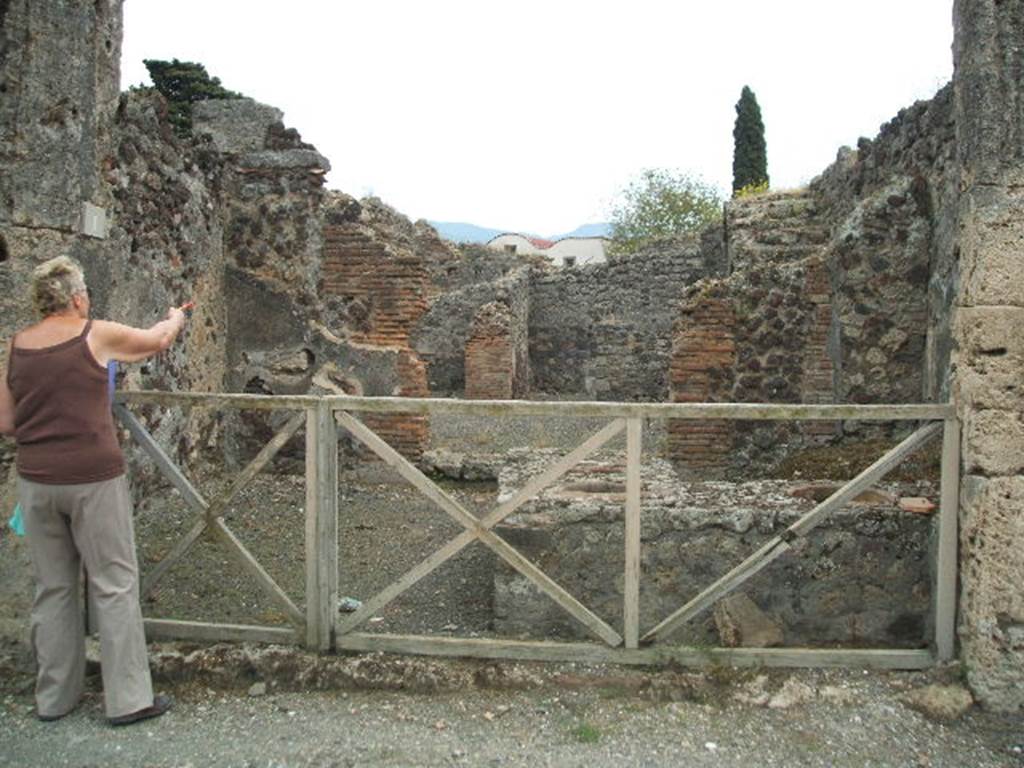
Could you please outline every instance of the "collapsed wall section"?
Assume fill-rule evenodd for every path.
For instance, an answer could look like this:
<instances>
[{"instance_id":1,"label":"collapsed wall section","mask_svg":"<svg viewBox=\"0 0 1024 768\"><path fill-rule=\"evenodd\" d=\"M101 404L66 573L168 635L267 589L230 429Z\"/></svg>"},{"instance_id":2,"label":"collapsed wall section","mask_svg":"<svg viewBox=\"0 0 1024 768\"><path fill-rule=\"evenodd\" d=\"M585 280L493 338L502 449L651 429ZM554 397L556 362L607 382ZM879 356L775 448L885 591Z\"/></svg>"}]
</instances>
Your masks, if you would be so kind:
<instances>
[{"instance_id":1,"label":"collapsed wall section","mask_svg":"<svg viewBox=\"0 0 1024 768\"><path fill-rule=\"evenodd\" d=\"M794 551L739 587L764 613L778 644L790 646L919 647L927 643L932 624L928 546L935 518L901 510L896 503L901 492L919 493L918 486L887 485L863 495L794 543ZM643 525L641 540L640 624L643 631L658 624L834 491L836 486L770 481L727 483L681 481L665 461L646 459L641 470ZM625 466L609 457L584 461L498 526L502 536L611 626L621 631L623 607ZM500 562L495 572L495 630L504 635L584 637L587 631L519 572ZM550 452L522 451L511 454L499 477L501 497L508 498L556 458ZM698 615L665 641L703 646L722 645L709 612Z\"/></svg>"},{"instance_id":2,"label":"collapsed wall section","mask_svg":"<svg viewBox=\"0 0 1024 768\"><path fill-rule=\"evenodd\" d=\"M842 351L838 394L847 402L944 401L949 398L951 317L957 272L956 216L959 191L956 169L956 139L952 83L931 98L900 111L872 140L860 139L856 150L840 149L836 162L810 183L823 219L831 229L831 244L827 254L830 278L836 296L837 346Z\"/></svg>"},{"instance_id":3,"label":"collapsed wall section","mask_svg":"<svg viewBox=\"0 0 1024 768\"><path fill-rule=\"evenodd\" d=\"M673 402L749 402L772 403L826 402L832 399L832 371L827 341L832 315L825 286L824 264L820 256L793 263L753 265L724 279L703 282L691 288L683 298L673 338L670 398ZM810 423L671 420L669 424L666 452L684 469L704 477L771 469L788 452L836 435L836 424L828 422Z\"/></svg>"},{"instance_id":4,"label":"collapsed wall section","mask_svg":"<svg viewBox=\"0 0 1024 768\"><path fill-rule=\"evenodd\" d=\"M530 363L528 353L528 320L531 305L530 286L530 268L521 261L500 260L496 264L478 258L470 248L470 258L457 270L447 274L449 287L435 295L412 333L411 345L426 364L430 392L436 396L457 396L473 390L467 365L481 347L473 338L485 332L474 327L474 321L484 306L495 305L495 311L507 313L509 321L507 367L501 375L508 378L510 397L524 397L530 390Z\"/></svg>"},{"instance_id":5,"label":"collapsed wall section","mask_svg":"<svg viewBox=\"0 0 1024 768\"><path fill-rule=\"evenodd\" d=\"M320 298L326 307L326 318L332 327L344 328L348 342L356 346L392 350L397 353L397 383L391 392L364 392L409 397L430 396L426 364L411 347L410 335L427 308L430 283L425 260L413 245L423 237L404 219L378 201L371 200L360 203L344 195L334 195L324 223L322 273L319 285ZM408 458L418 459L425 449L429 438L428 416L408 414L376 414L366 416L364 422L381 437Z\"/></svg>"}]
</instances>

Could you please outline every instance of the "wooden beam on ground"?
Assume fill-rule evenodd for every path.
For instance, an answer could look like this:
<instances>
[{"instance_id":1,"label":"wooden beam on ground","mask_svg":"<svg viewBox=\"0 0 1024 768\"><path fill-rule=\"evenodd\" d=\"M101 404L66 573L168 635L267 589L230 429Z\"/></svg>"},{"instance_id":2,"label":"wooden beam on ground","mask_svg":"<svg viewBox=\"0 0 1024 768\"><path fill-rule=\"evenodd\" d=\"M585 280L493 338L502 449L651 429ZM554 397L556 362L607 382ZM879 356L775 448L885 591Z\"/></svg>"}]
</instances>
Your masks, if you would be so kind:
<instances>
[{"instance_id":1,"label":"wooden beam on ground","mask_svg":"<svg viewBox=\"0 0 1024 768\"><path fill-rule=\"evenodd\" d=\"M298 638L296 628L211 623L147 618L143 620L147 639L174 639L215 642L253 642L283 644L294 644Z\"/></svg>"},{"instance_id":2,"label":"wooden beam on ground","mask_svg":"<svg viewBox=\"0 0 1024 768\"><path fill-rule=\"evenodd\" d=\"M664 637L732 591L791 548L788 541L807 533L823 520L826 515L840 508L897 466L905 457L936 436L943 429L942 424L935 422L916 431L839 489L828 498L787 528L782 535L774 537L745 560L645 634L641 642L651 642L660 635Z\"/></svg>"},{"instance_id":3,"label":"wooden beam on ground","mask_svg":"<svg viewBox=\"0 0 1024 768\"><path fill-rule=\"evenodd\" d=\"M326 403L322 402L306 411L306 507L305 530L306 562L306 644L308 648L325 651L332 647L338 603L338 459L337 430L333 415Z\"/></svg>"},{"instance_id":4,"label":"wooden beam on ground","mask_svg":"<svg viewBox=\"0 0 1024 768\"><path fill-rule=\"evenodd\" d=\"M625 648L637 650L639 634L639 603L641 547L641 477L642 421L634 418L629 420L627 427L626 480L624 579L624 628Z\"/></svg>"},{"instance_id":5,"label":"wooden beam on ground","mask_svg":"<svg viewBox=\"0 0 1024 768\"><path fill-rule=\"evenodd\" d=\"M295 605L288 596L265 570L243 544L227 527L221 519L217 518L210 522L210 528L226 546L227 551L234 556L239 563L254 579L267 596L280 606L297 626L305 626L305 616Z\"/></svg>"},{"instance_id":6,"label":"wooden beam on ground","mask_svg":"<svg viewBox=\"0 0 1024 768\"><path fill-rule=\"evenodd\" d=\"M956 418L944 421L941 475L938 542L936 556L936 581L934 593L935 629L935 650L938 661L948 661L954 657L955 649L956 597L958 565L958 530L961 433L959 422Z\"/></svg>"},{"instance_id":7,"label":"wooden beam on ground","mask_svg":"<svg viewBox=\"0 0 1024 768\"><path fill-rule=\"evenodd\" d=\"M618 664L652 666L670 664L698 667L792 667L821 668L830 667L903 670L925 669L934 665L930 651L913 649L724 648L695 648L683 646L659 646L637 649L612 648L594 643L550 642L363 633L351 633L337 637L338 650L459 657L524 660L592 664Z\"/></svg>"},{"instance_id":8,"label":"wooden beam on ground","mask_svg":"<svg viewBox=\"0 0 1024 768\"><path fill-rule=\"evenodd\" d=\"M571 615L600 638L614 646L622 642L621 636L613 629L511 546L487 528L482 523L367 427L349 414L340 411L337 419L350 433L366 445L387 464L394 468L418 490L440 507L513 567L529 579ZM368 606L364 605L347 620L338 624L341 631L369 617Z\"/></svg>"}]
</instances>

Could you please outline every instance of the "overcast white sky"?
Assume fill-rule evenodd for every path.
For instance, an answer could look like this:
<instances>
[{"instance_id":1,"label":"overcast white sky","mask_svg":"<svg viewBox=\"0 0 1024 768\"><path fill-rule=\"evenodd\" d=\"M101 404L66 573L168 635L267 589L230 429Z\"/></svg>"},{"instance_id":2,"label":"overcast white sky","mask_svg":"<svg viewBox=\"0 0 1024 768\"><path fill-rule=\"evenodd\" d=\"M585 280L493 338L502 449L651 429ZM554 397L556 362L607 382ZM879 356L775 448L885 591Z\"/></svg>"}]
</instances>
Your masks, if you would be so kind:
<instances>
[{"instance_id":1,"label":"overcast white sky","mask_svg":"<svg viewBox=\"0 0 1024 768\"><path fill-rule=\"evenodd\" d=\"M692 1L460 0L275 0L126 0L121 87L149 82L143 58L198 60L226 86L285 111L284 120L332 162L328 185L359 197L373 193L413 219L426 218L550 235L604 219L616 191L646 167L674 168L697 174L726 192L731 186L733 108L745 83L756 93L764 118L772 188L803 186L832 162L839 147L876 134L880 125L917 100L930 98L952 76L952 0L742 0Z\"/></svg>"}]
</instances>

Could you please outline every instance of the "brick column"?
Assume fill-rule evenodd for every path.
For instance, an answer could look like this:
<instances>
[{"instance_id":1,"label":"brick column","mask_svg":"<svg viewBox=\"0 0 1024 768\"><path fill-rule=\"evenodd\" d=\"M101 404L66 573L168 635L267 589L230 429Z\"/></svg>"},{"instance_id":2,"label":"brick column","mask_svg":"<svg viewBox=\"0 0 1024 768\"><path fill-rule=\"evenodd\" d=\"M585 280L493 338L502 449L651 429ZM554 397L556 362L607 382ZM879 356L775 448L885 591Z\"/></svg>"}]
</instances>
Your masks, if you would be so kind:
<instances>
[{"instance_id":1,"label":"brick column","mask_svg":"<svg viewBox=\"0 0 1024 768\"><path fill-rule=\"evenodd\" d=\"M397 368L399 391L394 393L366 393L418 397L430 397L426 367L409 345L409 334L427 307L427 272L421 260L407 253L396 253L354 225L329 225L324 227L324 244L322 294L341 296L355 306L351 342L399 350ZM366 415L364 423L407 458L415 460L421 456L429 440L429 420L427 416L402 414Z\"/></svg>"},{"instance_id":2,"label":"brick column","mask_svg":"<svg viewBox=\"0 0 1024 768\"><path fill-rule=\"evenodd\" d=\"M475 316L465 350L465 396L470 399L510 399L514 397L514 384L516 377L516 357L511 330L511 320L508 306L495 302L481 306Z\"/></svg>"},{"instance_id":3,"label":"brick column","mask_svg":"<svg viewBox=\"0 0 1024 768\"><path fill-rule=\"evenodd\" d=\"M807 404L834 403L833 362L827 350L832 320L831 291L824 260L819 258L808 260L805 288L805 297L812 305L804 354L804 367L801 385L801 402ZM811 421L801 423L801 429L806 438L814 442L824 442L836 435L839 422Z\"/></svg>"},{"instance_id":4,"label":"brick column","mask_svg":"<svg viewBox=\"0 0 1024 768\"><path fill-rule=\"evenodd\" d=\"M670 383L670 399L674 402L703 402L728 401L736 358L735 336L736 318L731 302L726 299L703 296L684 308L674 339L669 375ZM685 468L713 475L718 473L727 466L733 445L733 422L725 420L693 421L689 420L670 420L668 424L668 456Z\"/></svg>"}]
</instances>

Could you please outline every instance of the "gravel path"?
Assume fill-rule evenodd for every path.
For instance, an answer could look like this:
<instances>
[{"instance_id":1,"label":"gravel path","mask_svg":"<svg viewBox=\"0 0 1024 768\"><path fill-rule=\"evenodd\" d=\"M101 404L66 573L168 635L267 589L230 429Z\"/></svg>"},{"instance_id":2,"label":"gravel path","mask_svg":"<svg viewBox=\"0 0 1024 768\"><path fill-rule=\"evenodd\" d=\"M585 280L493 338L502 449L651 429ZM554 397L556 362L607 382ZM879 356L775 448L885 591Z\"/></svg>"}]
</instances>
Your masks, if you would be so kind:
<instances>
[{"instance_id":1,"label":"gravel path","mask_svg":"<svg viewBox=\"0 0 1024 768\"><path fill-rule=\"evenodd\" d=\"M217 690L194 683L172 686L176 707L161 719L115 730L103 722L99 694L93 691L75 713L53 724L34 719L29 692L0 693L0 764L7 766L106 766L294 768L301 766L579 766L587 768L630 766L861 766L935 768L1021 766L1021 720L974 711L949 724L934 723L906 706L900 696L928 678L920 674L868 674L852 671L805 671L768 674L768 688L812 691L810 700L770 706L739 702L736 698L754 682L726 681L709 700L664 700L672 696L650 696L650 688L623 690L624 679L605 669L598 684L583 670L563 671L532 690L473 689L430 694L373 691L281 692L252 697L243 690Z\"/></svg>"}]
</instances>

